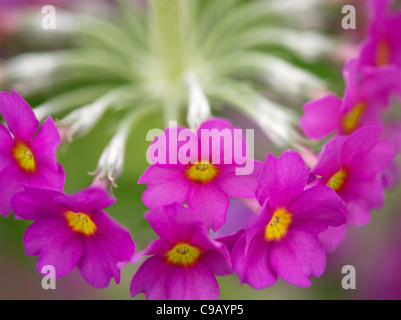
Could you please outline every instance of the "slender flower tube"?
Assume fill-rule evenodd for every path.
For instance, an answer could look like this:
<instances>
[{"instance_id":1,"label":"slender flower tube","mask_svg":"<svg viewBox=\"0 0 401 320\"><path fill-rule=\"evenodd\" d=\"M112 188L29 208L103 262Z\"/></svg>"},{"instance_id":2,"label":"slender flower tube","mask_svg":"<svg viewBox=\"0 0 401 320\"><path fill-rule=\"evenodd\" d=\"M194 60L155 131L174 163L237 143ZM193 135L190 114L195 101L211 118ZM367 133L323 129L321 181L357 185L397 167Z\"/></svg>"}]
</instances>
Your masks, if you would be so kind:
<instances>
[{"instance_id":1,"label":"slender flower tube","mask_svg":"<svg viewBox=\"0 0 401 320\"><path fill-rule=\"evenodd\" d=\"M64 276L77 266L83 278L91 285L98 288L107 287L114 276L117 285L120 280L120 271L116 264L120 261L126 261L134 254L135 246L128 231L121 226L106 214L102 209L112 205L114 201L103 188L91 187L72 195L66 195L59 191L25 186L25 190L15 195L12 200L12 207L18 216L24 219L35 221L27 229L24 235L24 246L26 253L30 256L39 256L37 267L39 274L45 265L53 265L56 271L56 277Z\"/></svg>"},{"instance_id":2,"label":"slender flower tube","mask_svg":"<svg viewBox=\"0 0 401 320\"><path fill-rule=\"evenodd\" d=\"M38 187L60 190L64 187L65 176L63 168L56 160L56 152L60 138L55 123L50 117L39 127L39 123L29 105L14 90L12 94L5 92L0 92L0 112L7 124L8 128L0 124L0 214L6 216L10 214L11 210L10 200L14 194L23 190L22 185L28 185Z\"/></svg>"}]
</instances>

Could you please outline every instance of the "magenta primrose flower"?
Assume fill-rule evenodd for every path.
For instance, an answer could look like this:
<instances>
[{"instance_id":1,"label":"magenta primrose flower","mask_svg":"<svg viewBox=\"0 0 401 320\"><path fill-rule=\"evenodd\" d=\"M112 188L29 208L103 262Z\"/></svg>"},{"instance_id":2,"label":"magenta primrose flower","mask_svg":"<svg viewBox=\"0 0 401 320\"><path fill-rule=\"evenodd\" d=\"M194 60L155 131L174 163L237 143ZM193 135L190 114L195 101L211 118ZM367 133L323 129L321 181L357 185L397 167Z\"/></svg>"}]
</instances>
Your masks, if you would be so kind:
<instances>
[{"instance_id":1,"label":"magenta primrose flower","mask_svg":"<svg viewBox=\"0 0 401 320\"><path fill-rule=\"evenodd\" d=\"M304 113L300 121L301 126L307 137L318 140L327 136L333 132L343 135L349 135L359 128L368 125L373 126L382 125L383 113L390 104L390 97L397 92L401 75L401 69L394 66L387 66L379 68L361 68L359 60L351 59L347 64L344 70L344 75L347 85L343 100L333 94L329 94L316 100L309 102L304 105Z\"/></svg>"},{"instance_id":2,"label":"magenta primrose flower","mask_svg":"<svg viewBox=\"0 0 401 320\"><path fill-rule=\"evenodd\" d=\"M22 184L27 185L52 189L62 190L65 180L65 176L63 168L56 160L56 150L59 143L59 135L54 121L49 117L39 129L39 123L29 105L14 91L12 95L6 92L0 92L0 112L7 124L8 128L0 124L0 214L6 216L10 214L11 210L10 201L13 195L23 189Z\"/></svg>"},{"instance_id":3,"label":"magenta primrose flower","mask_svg":"<svg viewBox=\"0 0 401 320\"><path fill-rule=\"evenodd\" d=\"M145 294L147 300L214 300L219 299L219 287L215 275L222 276L233 273L227 248L220 242L213 240L209 237L208 230L191 210L179 204L175 203L148 212L145 216L153 229L160 237L150 244L143 254L152 256L145 261L134 276L131 285L131 296L133 297L142 292Z\"/></svg>"},{"instance_id":4,"label":"magenta primrose flower","mask_svg":"<svg viewBox=\"0 0 401 320\"><path fill-rule=\"evenodd\" d=\"M343 210L344 204L332 188L325 185L310 187L306 186L309 178L309 172L300 155L293 151L287 151L277 160L271 153L267 158L260 177L256 194L258 201L263 206L256 221L247 228L245 233L239 239L232 251L232 263L242 282L249 283L253 288L260 289L273 285L279 276L292 284L299 286L310 286L311 282L309 276L320 277L324 271L326 262L325 250L318 237L319 233L327 230L328 226L339 226L346 223L346 215Z\"/></svg>"},{"instance_id":5,"label":"magenta primrose flower","mask_svg":"<svg viewBox=\"0 0 401 320\"><path fill-rule=\"evenodd\" d=\"M360 57L362 65L375 66L375 67L380 66L394 64L401 67L401 40L400 36L401 24L401 11L395 12L389 9L394 2L393 0L370 0L370 4L372 13L372 20L369 27L368 38L362 48Z\"/></svg>"},{"instance_id":6,"label":"magenta primrose flower","mask_svg":"<svg viewBox=\"0 0 401 320\"><path fill-rule=\"evenodd\" d=\"M152 164L139 179L137 183L143 183L147 185L142 197L144 204L151 209L176 202L181 203L187 203L189 208L202 217L206 225L216 231L225 223L230 198L254 198L259 173L262 167L262 163L246 157L246 146L242 134L232 127L228 120L217 118L213 118L202 123L196 132L182 127L168 128L151 146L155 152L158 147L156 156L151 153ZM237 169L246 169L245 174L238 174ZM166 145L166 150L161 150L160 145ZM205 138L204 133L212 135ZM212 143L217 140L218 144ZM221 137L225 138L223 143Z\"/></svg>"},{"instance_id":7,"label":"magenta primrose flower","mask_svg":"<svg viewBox=\"0 0 401 320\"><path fill-rule=\"evenodd\" d=\"M316 183L330 186L341 198L345 202L348 215L348 224L355 225L363 225L369 223L371 218L370 213L371 208L380 209L384 201L384 188L380 175L383 171L391 162L395 155L394 145L388 141L380 139L383 132L383 127L364 127L349 136L338 136L326 143L321 152L319 158L317 165L313 168L312 173L320 177Z\"/></svg>"},{"instance_id":8,"label":"magenta primrose flower","mask_svg":"<svg viewBox=\"0 0 401 320\"><path fill-rule=\"evenodd\" d=\"M108 286L112 276L118 284L120 280L120 271L116 264L120 261L126 261L134 254L135 246L128 231L121 226L106 214L103 209L113 204L114 200L110 198L105 190L95 187L90 187L72 195L66 195L58 191L26 186L25 190L15 195L12 200L12 208L19 217L29 220L34 220L33 224L28 227L24 235L24 247L28 256L39 256L37 267L39 274L45 264L54 266L56 273L56 277L64 276L77 266L83 278L92 286L101 288Z\"/></svg>"}]
</instances>

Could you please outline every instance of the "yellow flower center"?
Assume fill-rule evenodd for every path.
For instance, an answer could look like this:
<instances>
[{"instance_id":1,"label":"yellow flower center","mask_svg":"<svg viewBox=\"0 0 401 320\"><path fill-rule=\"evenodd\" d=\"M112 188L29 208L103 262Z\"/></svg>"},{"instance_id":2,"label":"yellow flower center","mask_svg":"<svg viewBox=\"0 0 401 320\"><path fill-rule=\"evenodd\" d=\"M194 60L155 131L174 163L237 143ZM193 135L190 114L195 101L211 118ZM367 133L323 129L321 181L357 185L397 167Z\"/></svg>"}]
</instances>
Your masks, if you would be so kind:
<instances>
[{"instance_id":1,"label":"yellow flower center","mask_svg":"<svg viewBox=\"0 0 401 320\"><path fill-rule=\"evenodd\" d=\"M186 243L185 243L179 242L181 243L178 243L169 251L166 254L167 261L173 264L182 266L187 267L191 266L195 264L199 258L201 254L201 251L197 248Z\"/></svg>"},{"instance_id":2,"label":"yellow flower center","mask_svg":"<svg viewBox=\"0 0 401 320\"><path fill-rule=\"evenodd\" d=\"M359 102L353 109L343 116L342 121L343 128L346 134L350 134L357 129L358 125L359 127L360 120L366 108L366 103L362 102Z\"/></svg>"},{"instance_id":3,"label":"yellow flower center","mask_svg":"<svg viewBox=\"0 0 401 320\"><path fill-rule=\"evenodd\" d=\"M327 184L329 186L335 190L337 192L338 192L342 189L346 182L347 175L348 175L346 170L342 169L336 173L333 177L331 177Z\"/></svg>"},{"instance_id":4,"label":"yellow flower center","mask_svg":"<svg viewBox=\"0 0 401 320\"><path fill-rule=\"evenodd\" d=\"M92 235L96 232L97 228L95 224L88 215L87 215L83 213L76 213L71 211L67 211L65 214L66 219L70 228L75 231L83 234L87 236L91 236Z\"/></svg>"},{"instance_id":5,"label":"yellow flower center","mask_svg":"<svg viewBox=\"0 0 401 320\"><path fill-rule=\"evenodd\" d=\"M283 238L286 234L288 230L288 228L292 221L292 217L290 213L285 209L284 208L280 208L275 211L271 220L267 226L265 230L265 239L269 241L274 240L279 240Z\"/></svg>"},{"instance_id":6,"label":"yellow flower center","mask_svg":"<svg viewBox=\"0 0 401 320\"><path fill-rule=\"evenodd\" d=\"M194 164L189 167L186 172L186 176L191 180L196 182L207 183L211 181L218 173L218 169L212 164L208 163L196 163L198 164Z\"/></svg>"},{"instance_id":7,"label":"yellow flower center","mask_svg":"<svg viewBox=\"0 0 401 320\"><path fill-rule=\"evenodd\" d=\"M376 54L376 65L379 66L388 65L390 61L390 48L386 41L380 41L378 45L377 51Z\"/></svg>"},{"instance_id":8,"label":"yellow flower center","mask_svg":"<svg viewBox=\"0 0 401 320\"><path fill-rule=\"evenodd\" d=\"M23 142L17 142L12 150L12 154L17 163L22 170L28 173L32 173L36 171L36 163L32 152L30 148L26 146Z\"/></svg>"}]
</instances>

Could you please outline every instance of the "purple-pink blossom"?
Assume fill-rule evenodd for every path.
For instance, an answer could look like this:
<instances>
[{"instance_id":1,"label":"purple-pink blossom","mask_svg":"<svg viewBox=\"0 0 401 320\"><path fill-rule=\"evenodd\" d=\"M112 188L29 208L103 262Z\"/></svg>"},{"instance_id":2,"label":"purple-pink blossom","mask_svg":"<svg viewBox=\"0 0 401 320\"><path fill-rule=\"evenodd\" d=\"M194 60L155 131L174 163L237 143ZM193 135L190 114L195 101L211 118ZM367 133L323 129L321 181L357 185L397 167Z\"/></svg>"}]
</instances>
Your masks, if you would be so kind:
<instances>
[{"instance_id":1,"label":"purple-pink blossom","mask_svg":"<svg viewBox=\"0 0 401 320\"><path fill-rule=\"evenodd\" d=\"M0 111L9 129L0 124L0 215L7 216L11 211L10 200L14 194L23 189L22 185L28 185L38 187L53 189L62 190L64 184L65 176L63 168L56 160L56 152L59 141L59 135L55 123L50 117L39 127L39 123L29 105L14 90L12 94L5 92L0 92Z\"/></svg>"},{"instance_id":2,"label":"purple-pink blossom","mask_svg":"<svg viewBox=\"0 0 401 320\"><path fill-rule=\"evenodd\" d=\"M387 66L379 68L362 68L358 59L351 59L344 69L344 76L346 80L347 87L343 99L331 94L326 95L316 100L310 101L304 105L304 113L300 121L301 126L307 137L313 139L321 139L333 132L342 135L347 135L351 134L356 130L364 126L382 125L384 111L388 110L391 100L392 95L397 93L401 76L401 70L394 66Z\"/></svg>"},{"instance_id":3,"label":"purple-pink blossom","mask_svg":"<svg viewBox=\"0 0 401 320\"><path fill-rule=\"evenodd\" d=\"M12 208L18 216L24 219L34 221L27 229L24 235L24 248L28 256L38 256L37 267L39 274L44 266L51 265L55 268L56 277L64 276L77 266L82 276L90 285L101 288L109 285L111 278L115 278L117 284L120 280L120 270L117 266L118 261L127 261L134 254L135 246L128 231L110 217L102 209L114 204L114 199L110 198L105 190L95 187L90 187L72 195L66 195L59 191L25 186L25 190L15 195L12 200Z\"/></svg>"},{"instance_id":4,"label":"purple-pink blossom","mask_svg":"<svg viewBox=\"0 0 401 320\"><path fill-rule=\"evenodd\" d=\"M309 171L298 153L291 151L287 151L277 160L272 154L268 156L260 177L256 194L259 202L263 206L256 221L247 228L232 250L232 261L234 269L239 275L241 282L246 283L257 289L265 288L274 284L279 276L290 283L300 286L307 286L311 284L309 276L320 277L324 271L326 262L325 250L317 235L326 230L330 226L342 226L346 221L346 215L343 210L344 204L332 188L323 185L308 187Z\"/></svg>"},{"instance_id":5,"label":"purple-pink blossom","mask_svg":"<svg viewBox=\"0 0 401 320\"><path fill-rule=\"evenodd\" d=\"M360 56L361 63L364 65L376 67L393 64L401 67L401 40L400 36L401 24L401 11L396 12L392 12L391 5L395 2L392 0L370 0L370 5L372 14L372 18L369 27L367 39L363 45Z\"/></svg>"},{"instance_id":6,"label":"purple-pink blossom","mask_svg":"<svg viewBox=\"0 0 401 320\"><path fill-rule=\"evenodd\" d=\"M349 136L338 136L325 144L320 154L317 165L313 168L312 173L320 177L315 183L330 186L342 198L345 203L348 214L348 223L352 225L363 225L368 223L371 218L370 211L373 209L380 209L384 201L384 187L380 175L386 167L390 164L394 157L395 153L393 144L386 140L380 139L383 132L383 127L364 127Z\"/></svg>"},{"instance_id":7,"label":"purple-pink blossom","mask_svg":"<svg viewBox=\"0 0 401 320\"><path fill-rule=\"evenodd\" d=\"M238 135L228 120L217 118L213 118L202 123L196 132L182 127L172 127L167 129L163 135L159 136L152 146L160 145L167 146L164 150L160 148L151 154L152 164L139 179L138 183L143 183L147 185L142 197L144 204L151 209L176 202L181 203L187 203L189 208L199 215L208 227L216 231L225 223L227 210L229 205L229 198L254 198L258 176L261 168L261 163L246 157L246 146L242 135ZM245 174L238 174L238 170L249 164L253 169ZM202 136L202 132L211 132L211 136L206 139ZM219 144L212 143L216 137ZM239 157L244 163L238 162Z\"/></svg>"},{"instance_id":8,"label":"purple-pink blossom","mask_svg":"<svg viewBox=\"0 0 401 320\"><path fill-rule=\"evenodd\" d=\"M202 221L189 209L176 203L155 209L147 213L145 217L149 222L154 231L161 237L154 240L141 255L153 255L145 261L134 276L131 285L131 297L143 292L147 300L212 300L219 299L220 292L218 283L215 276L224 276L232 273L229 253L226 247L220 242L211 239Z\"/></svg>"}]
</instances>

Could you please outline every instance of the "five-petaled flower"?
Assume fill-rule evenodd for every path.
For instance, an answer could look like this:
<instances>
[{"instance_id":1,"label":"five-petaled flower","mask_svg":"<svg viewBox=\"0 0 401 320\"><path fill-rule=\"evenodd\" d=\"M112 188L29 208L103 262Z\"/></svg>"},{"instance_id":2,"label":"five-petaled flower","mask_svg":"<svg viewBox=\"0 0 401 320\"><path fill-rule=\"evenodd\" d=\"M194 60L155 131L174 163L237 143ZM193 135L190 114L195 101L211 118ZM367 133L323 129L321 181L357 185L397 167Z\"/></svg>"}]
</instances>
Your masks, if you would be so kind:
<instances>
[{"instance_id":1,"label":"five-petaled flower","mask_svg":"<svg viewBox=\"0 0 401 320\"><path fill-rule=\"evenodd\" d=\"M246 161L251 161L253 170L246 175L238 175L236 169L243 167L243 164L239 164L237 155L239 151L242 156L246 151L245 142L241 134L240 139L232 139L237 136L228 120L213 118L202 123L196 132L180 127L168 128L163 135L159 137L167 147L165 155L158 154L158 158L164 157L168 160L164 163L152 161L152 165L148 168L138 181L147 185L142 197L144 204L151 209L176 202L181 203L187 203L189 208L199 215L208 227L216 231L225 223L229 202L229 197L236 198L254 198L256 186L262 163L246 157ZM206 140L202 136L202 132L208 132L212 135ZM180 134L184 129L186 134L182 140ZM229 137L224 142L220 143L221 137ZM183 151L196 150L192 155ZM175 137L175 141L171 142L170 136ZM178 150L170 150L171 145ZM182 158L186 158L187 162L183 163ZM213 144L216 138L219 144ZM175 134L170 134L172 130Z\"/></svg>"},{"instance_id":2,"label":"five-petaled flower","mask_svg":"<svg viewBox=\"0 0 401 320\"><path fill-rule=\"evenodd\" d=\"M134 254L135 245L131 238L130 233L108 216L102 209L114 204L114 200L110 198L105 190L95 187L91 187L73 195L66 195L58 191L26 186L24 191L16 194L12 199L12 208L19 217L29 220L34 220L33 224L28 227L24 235L24 245L26 253L30 256L38 255L37 269L40 273L44 265L53 265L56 271L56 277L65 276L77 265L83 278L91 285L99 288L108 286L113 276L118 284L120 280L120 271L116 264L120 261L126 261Z\"/></svg>"},{"instance_id":3,"label":"five-petaled flower","mask_svg":"<svg viewBox=\"0 0 401 320\"><path fill-rule=\"evenodd\" d=\"M0 214L6 216L10 214L11 210L10 200L14 194L23 189L22 185L27 185L52 189L62 190L65 178L64 170L56 160L56 152L59 141L59 135L54 121L50 117L39 127L39 123L29 105L14 91L12 95L6 92L0 92L0 112L7 124L8 128L0 124Z\"/></svg>"},{"instance_id":4,"label":"five-petaled flower","mask_svg":"<svg viewBox=\"0 0 401 320\"><path fill-rule=\"evenodd\" d=\"M211 239L202 221L189 209L176 203L150 211L145 216L153 229L160 237L152 242L142 254L152 256L143 263L133 278L131 285L131 296L135 296L139 293L144 292L147 299L156 300L168 300L218 299L220 294L219 287L215 275L224 276L232 273L229 253L225 245L220 242Z\"/></svg>"},{"instance_id":5,"label":"five-petaled flower","mask_svg":"<svg viewBox=\"0 0 401 320\"><path fill-rule=\"evenodd\" d=\"M307 186L309 171L298 153L291 151L286 151L278 160L272 155L268 156L260 177L256 194L259 202L263 206L256 221L249 226L232 249L232 263L242 282L246 282L254 288L259 289L272 285L276 282L278 276L295 285L302 286L307 286L311 284L309 276L320 277L324 271L326 262L325 250L317 235L326 230L330 226L339 226L346 223L346 215L343 210L344 204L332 188L322 185L311 187Z\"/></svg>"}]
</instances>

